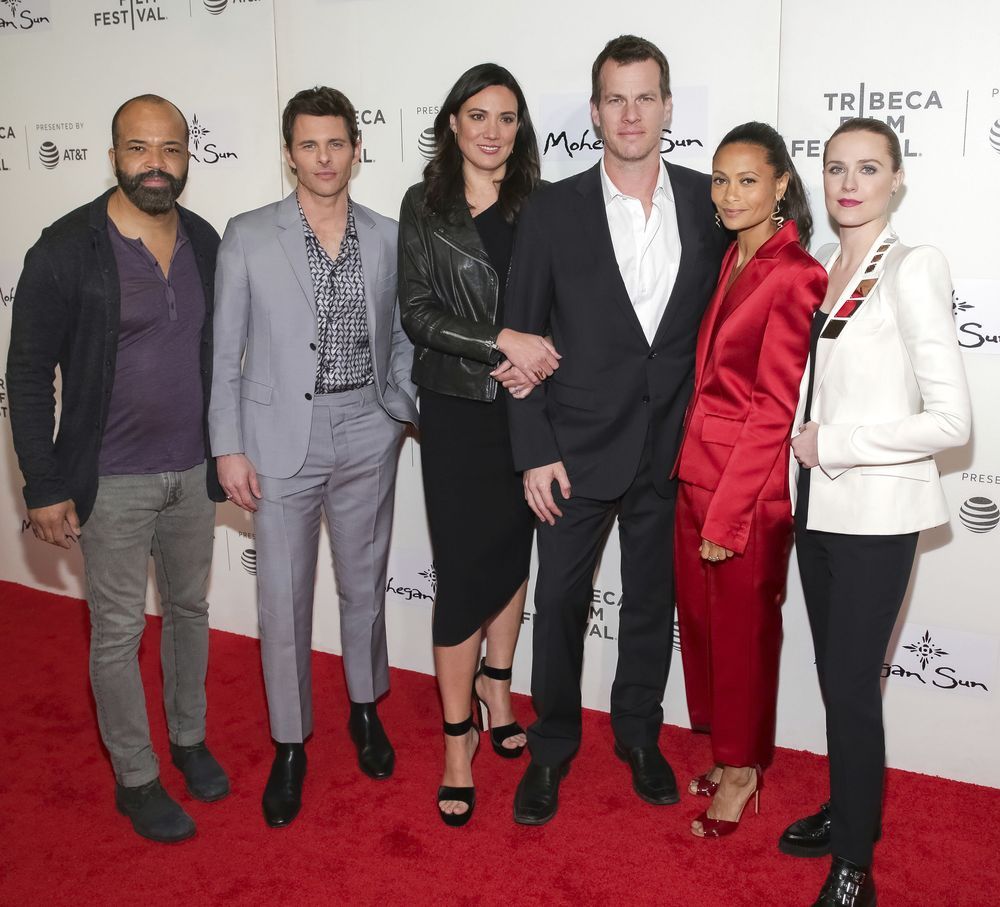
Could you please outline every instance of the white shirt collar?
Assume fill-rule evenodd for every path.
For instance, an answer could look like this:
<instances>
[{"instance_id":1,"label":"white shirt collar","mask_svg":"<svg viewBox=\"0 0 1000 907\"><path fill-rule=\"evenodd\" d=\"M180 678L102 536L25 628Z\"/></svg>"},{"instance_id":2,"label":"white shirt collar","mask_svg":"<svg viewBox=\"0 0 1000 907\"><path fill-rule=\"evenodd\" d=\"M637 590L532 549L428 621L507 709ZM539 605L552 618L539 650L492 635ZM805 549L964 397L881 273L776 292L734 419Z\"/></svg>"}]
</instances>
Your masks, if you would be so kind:
<instances>
[{"instance_id":1,"label":"white shirt collar","mask_svg":"<svg viewBox=\"0 0 1000 907\"><path fill-rule=\"evenodd\" d=\"M603 156L600 163L600 171L603 195L606 208L616 198L626 199L631 198L616 187L607 173ZM659 158L660 170L658 184L653 194L654 198L661 193L668 202L673 202L672 188L663 159Z\"/></svg>"}]
</instances>

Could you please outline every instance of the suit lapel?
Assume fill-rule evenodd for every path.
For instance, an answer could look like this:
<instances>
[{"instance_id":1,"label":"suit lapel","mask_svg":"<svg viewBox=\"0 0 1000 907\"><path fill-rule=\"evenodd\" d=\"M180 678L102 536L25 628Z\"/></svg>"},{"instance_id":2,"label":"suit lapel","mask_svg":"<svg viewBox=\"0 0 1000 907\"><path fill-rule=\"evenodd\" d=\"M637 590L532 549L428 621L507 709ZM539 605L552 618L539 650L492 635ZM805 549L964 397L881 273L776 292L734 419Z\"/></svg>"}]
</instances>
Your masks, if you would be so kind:
<instances>
[{"instance_id":1,"label":"suit lapel","mask_svg":"<svg viewBox=\"0 0 1000 907\"><path fill-rule=\"evenodd\" d=\"M834 341L825 345L820 343L818 349L825 352L821 357L818 350L813 396L815 400L833 359L840 346L839 340L857 318L862 309L873 296L884 273L886 261L893 246L898 242L898 238L890 227L886 226L873 243L858 269L851 277L826 319L820 338ZM828 273L840 256L839 245L825 266Z\"/></svg>"},{"instance_id":2,"label":"suit lapel","mask_svg":"<svg viewBox=\"0 0 1000 907\"><path fill-rule=\"evenodd\" d=\"M736 243L732 243L724 258L720 273L719 279L702 321L697 340L696 357L696 371L695 384L696 388L700 387L705 365L708 360L709 350L714 342L715 334L721 308L725 298L725 287L729 275L737 260L738 250Z\"/></svg>"},{"instance_id":3,"label":"suit lapel","mask_svg":"<svg viewBox=\"0 0 1000 907\"><path fill-rule=\"evenodd\" d=\"M280 202L278 208L278 240L289 262L291 268L310 308L315 315L316 309L313 282L309 269L304 234L296 195L294 191Z\"/></svg>"},{"instance_id":4,"label":"suit lapel","mask_svg":"<svg viewBox=\"0 0 1000 907\"><path fill-rule=\"evenodd\" d=\"M610 232L600 174L601 163L599 162L579 181L578 190L581 197L581 218L597 261L608 263L602 272L607 282L608 294L612 296L627 321L642 339L643 343L648 343L620 273Z\"/></svg>"},{"instance_id":5,"label":"suit lapel","mask_svg":"<svg viewBox=\"0 0 1000 907\"><path fill-rule=\"evenodd\" d=\"M355 224L358 236L359 248L362 266L370 347L373 355L373 364L375 363L374 348L376 333L376 304L375 287L381 258L382 244L377 232L375 223L366 209L353 201Z\"/></svg>"}]
</instances>

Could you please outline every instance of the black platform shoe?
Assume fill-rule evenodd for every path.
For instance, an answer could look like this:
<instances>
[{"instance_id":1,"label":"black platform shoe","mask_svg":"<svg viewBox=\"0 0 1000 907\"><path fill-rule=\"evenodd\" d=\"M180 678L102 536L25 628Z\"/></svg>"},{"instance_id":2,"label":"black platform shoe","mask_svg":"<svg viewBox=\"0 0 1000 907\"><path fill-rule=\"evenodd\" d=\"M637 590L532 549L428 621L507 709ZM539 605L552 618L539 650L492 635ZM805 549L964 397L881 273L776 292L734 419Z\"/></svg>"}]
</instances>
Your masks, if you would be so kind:
<instances>
[{"instance_id":1,"label":"black platform shoe","mask_svg":"<svg viewBox=\"0 0 1000 907\"><path fill-rule=\"evenodd\" d=\"M819 809L817 813L798 820L786 828L779 840L778 849L788 855L808 858L825 856L831 852L831 821L830 804L828 800ZM874 842L881 838L881 827L874 834Z\"/></svg>"},{"instance_id":2,"label":"black platform shoe","mask_svg":"<svg viewBox=\"0 0 1000 907\"><path fill-rule=\"evenodd\" d=\"M490 721L489 708L479 695L476 686L476 680L481 675L496 681L510 681L512 677L512 668L495 668L488 665L483 657L479 669L473 679L473 696L479 710L480 720L480 729L489 730L491 743L494 750L499 756L511 759L518 758L524 751L525 745L507 748L503 746L504 741L519 734L524 734L524 728L516 721L500 726L491 726Z\"/></svg>"},{"instance_id":3,"label":"black platform shoe","mask_svg":"<svg viewBox=\"0 0 1000 907\"><path fill-rule=\"evenodd\" d=\"M276 743L276 751L262 800L262 806L265 820L269 826L277 828L286 827L294 820L300 810L303 784L307 764L304 743Z\"/></svg>"},{"instance_id":4,"label":"black platform shoe","mask_svg":"<svg viewBox=\"0 0 1000 907\"><path fill-rule=\"evenodd\" d=\"M460 827L466 824L471 818L475 805L476 799L474 787L456 787L443 785L438 788L437 795L439 813L443 822L447 825L453 827ZM456 737L465 736L473 727L473 722L471 714L466 720L456 723L443 722L443 730L446 735ZM467 804L467 810L461 813L447 813L440 808L440 802L447 800L458 801Z\"/></svg>"},{"instance_id":5,"label":"black platform shoe","mask_svg":"<svg viewBox=\"0 0 1000 907\"><path fill-rule=\"evenodd\" d=\"M813 907L877 907L876 891L873 879L869 868L859 866L841 857L834 857L827 878Z\"/></svg>"}]
</instances>

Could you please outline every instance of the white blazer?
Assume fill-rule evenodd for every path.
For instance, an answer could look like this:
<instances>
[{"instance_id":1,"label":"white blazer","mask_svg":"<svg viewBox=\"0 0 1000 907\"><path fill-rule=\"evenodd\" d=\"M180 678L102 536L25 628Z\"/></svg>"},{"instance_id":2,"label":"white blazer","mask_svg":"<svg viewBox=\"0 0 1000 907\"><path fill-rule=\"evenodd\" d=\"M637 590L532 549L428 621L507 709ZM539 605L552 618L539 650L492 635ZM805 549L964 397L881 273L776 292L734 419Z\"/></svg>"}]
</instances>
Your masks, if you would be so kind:
<instances>
[{"instance_id":1,"label":"white blazer","mask_svg":"<svg viewBox=\"0 0 1000 907\"><path fill-rule=\"evenodd\" d=\"M848 534L903 534L947 523L949 515L933 453L966 444L970 434L971 410L967 382L952 316L952 288L947 261L934 246L905 247L888 226L879 236L825 321L823 334L839 334L833 339L819 339L810 420L819 423L818 448L819 466L811 471L807 525L809 529ZM809 374L808 366L802 380L794 426L802 425ZM862 303L845 319L861 281L874 281ZM794 511L798 465L792 455L789 465L790 492ZM825 264L828 271L838 259L841 249L836 245ZM889 246L879 258L880 246Z\"/></svg>"}]
</instances>

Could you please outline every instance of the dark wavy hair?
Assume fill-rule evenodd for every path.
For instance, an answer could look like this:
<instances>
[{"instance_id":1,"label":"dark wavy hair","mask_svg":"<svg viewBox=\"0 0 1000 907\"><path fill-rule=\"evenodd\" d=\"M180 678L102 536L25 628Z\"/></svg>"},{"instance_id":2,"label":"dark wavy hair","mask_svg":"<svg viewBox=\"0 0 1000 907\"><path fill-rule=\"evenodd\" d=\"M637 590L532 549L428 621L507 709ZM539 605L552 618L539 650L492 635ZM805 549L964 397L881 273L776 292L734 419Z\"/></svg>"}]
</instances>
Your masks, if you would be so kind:
<instances>
[{"instance_id":1,"label":"dark wavy hair","mask_svg":"<svg viewBox=\"0 0 1000 907\"><path fill-rule=\"evenodd\" d=\"M824 145L823 163L825 167L827 156L827 148L830 141L839 135L850 132L869 132L883 137L887 143L889 155L892 161L893 172L898 172L902 167L903 159L899 139L895 131L884 122L872 118L856 117L844 121L832 134Z\"/></svg>"},{"instance_id":2,"label":"dark wavy hair","mask_svg":"<svg viewBox=\"0 0 1000 907\"><path fill-rule=\"evenodd\" d=\"M346 127L351 145L356 146L360 138L355 108L349 99L340 91L326 86L317 86L312 88L304 89L295 94L287 103L282 113L282 134L286 146L291 150L293 129L296 118L300 115L342 117L345 121Z\"/></svg>"},{"instance_id":3,"label":"dark wavy hair","mask_svg":"<svg viewBox=\"0 0 1000 907\"><path fill-rule=\"evenodd\" d=\"M501 214L508 223L514 222L524 201L540 182L540 162L536 137L523 93L518 83L508 69L493 63L482 63L471 68L461 75L448 94L434 121L436 153L424 170L424 204L427 211L453 221L457 211L466 205L462 165L463 158L450 124L450 116L457 116L462 105L471 97L490 86L504 86L513 93L517 102L518 124L512 151L506 163L506 171L500 185L498 203Z\"/></svg>"},{"instance_id":4,"label":"dark wavy hair","mask_svg":"<svg viewBox=\"0 0 1000 907\"><path fill-rule=\"evenodd\" d=\"M657 46L646 39L632 35L626 34L610 40L592 64L592 86L591 103L599 105L601 89L600 75L603 65L610 60L620 65L625 65L645 61L651 59L657 64L660 70L660 86L661 100L665 101L671 96L669 64L665 56Z\"/></svg>"},{"instance_id":5,"label":"dark wavy hair","mask_svg":"<svg viewBox=\"0 0 1000 907\"><path fill-rule=\"evenodd\" d=\"M778 214L796 222L801 246L807 248L812 235L813 221L805 187L794 166L782 136L772 127L765 123L753 121L735 127L723 138L716 150L716 154L725 146L733 144L750 144L764 149L766 162L773 168L777 178L787 174L789 178L785 194L778 206Z\"/></svg>"}]
</instances>

